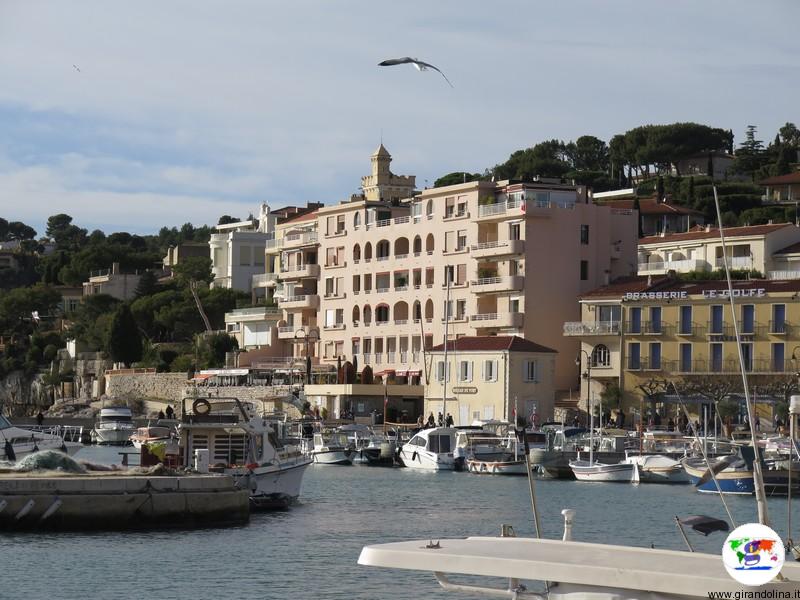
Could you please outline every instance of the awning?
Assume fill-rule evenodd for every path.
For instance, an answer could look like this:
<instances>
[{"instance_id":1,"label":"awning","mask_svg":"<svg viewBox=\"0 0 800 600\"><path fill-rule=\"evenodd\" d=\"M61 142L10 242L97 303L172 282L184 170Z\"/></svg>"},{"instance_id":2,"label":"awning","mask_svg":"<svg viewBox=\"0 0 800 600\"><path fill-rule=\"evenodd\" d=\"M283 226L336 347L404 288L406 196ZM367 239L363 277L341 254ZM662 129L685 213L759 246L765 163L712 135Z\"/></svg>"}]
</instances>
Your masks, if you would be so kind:
<instances>
[{"instance_id":1,"label":"awning","mask_svg":"<svg viewBox=\"0 0 800 600\"><path fill-rule=\"evenodd\" d=\"M396 372L396 376L401 377L409 377L418 376L422 375L420 370L399 370Z\"/></svg>"},{"instance_id":2,"label":"awning","mask_svg":"<svg viewBox=\"0 0 800 600\"><path fill-rule=\"evenodd\" d=\"M380 376L384 375L395 374L396 374L396 370L394 369L385 369L377 373L374 374Z\"/></svg>"},{"instance_id":3,"label":"awning","mask_svg":"<svg viewBox=\"0 0 800 600\"><path fill-rule=\"evenodd\" d=\"M192 379L192 381L204 381L213 376L212 374L196 374Z\"/></svg>"}]
</instances>

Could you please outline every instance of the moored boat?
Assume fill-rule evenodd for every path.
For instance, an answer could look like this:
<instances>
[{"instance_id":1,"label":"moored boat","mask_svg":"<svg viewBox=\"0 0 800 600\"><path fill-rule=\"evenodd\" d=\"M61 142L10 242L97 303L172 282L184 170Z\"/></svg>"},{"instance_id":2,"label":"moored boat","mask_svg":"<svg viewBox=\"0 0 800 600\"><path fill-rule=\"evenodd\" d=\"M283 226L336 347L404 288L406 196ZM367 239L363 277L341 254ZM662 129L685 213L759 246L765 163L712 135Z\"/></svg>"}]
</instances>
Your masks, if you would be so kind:
<instances>
[{"instance_id":1,"label":"moored boat","mask_svg":"<svg viewBox=\"0 0 800 600\"><path fill-rule=\"evenodd\" d=\"M690 457L682 459L681 463L691 482L699 492L709 493L738 494L753 494L755 489L754 484L754 475L752 469L748 468L744 460L738 460L727 466L715 475L717 484L715 484L714 479L707 477L703 479L710 467L702 457ZM712 469L719 459L710 459Z\"/></svg>"},{"instance_id":2,"label":"moored boat","mask_svg":"<svg viewBox=\"0 0 800 600\"><path fill-rule=\"evenodd\" d=\"M54 429L55 433L42 430L31 430L15 426L7 419L0 415L0 460L12 462L23 458L29 454L42 450L59 450L73 456L81 447L80 443L65 440L63 436L57 433L58 429Z\"/></svg>"},{"instance_id":3,"label":"moored boat","mask_svg":"<svg viewBox=\"0 0 800 600\"><path fill-rule=\"evenodd\" d=\"M313 445L310 452L314 462L318 464L337 465L352 465L353 459L354 449L345 434L340 432L318 432L313 434Z\"/></svg>"},{"instance_id":4,"label":"moored boat","mask_svg":"<svg viewBox=\"0 0 800 600\"><path fill-rule=\"evenodd\" d=\"M405 467L414 469L439 471L444 470L456 470L456 463L453 452L455 445L456 429L448 427L435 427L435 428L419 430L401 449L399 455L400 460Z\"/></svg>"},{"instance_id":5,"label":"moored boat","mask_svg":"<svg viewBox=\"0 0 800 600\"><path fill-rule=\"evenodd\" d=\"M100 410L95 426L91 434L93 442L98 444L119 445L126 445L129 441L131 435L134 431L134 425L132 421L132 412L130 408L126 407L107 407Z\"/></svg>"},{"instance_id":6,"label":"moored boat","mask_svg":"<svg viewBox=\"0 0 800 600\"><path fill-rule=\"evenodd\" d=\"M638 481L645 483L688 483L689 479L680 462L663 455L631 455L626 458L625 462L635 464L638 470Z\"/></svg>"},{"instance_id":7,"label":"moored boat","mask_svg":"<svg viewBox=\"0 0 800 600\"><path fill-rule=\"evenodd\" d=\"M617 482L624 482L629 483L633 481L635 464L621 462L623 463L610 464L581 460L569 461L569 464L577 480L582 481Z\"/></svg>"}]
</instances>

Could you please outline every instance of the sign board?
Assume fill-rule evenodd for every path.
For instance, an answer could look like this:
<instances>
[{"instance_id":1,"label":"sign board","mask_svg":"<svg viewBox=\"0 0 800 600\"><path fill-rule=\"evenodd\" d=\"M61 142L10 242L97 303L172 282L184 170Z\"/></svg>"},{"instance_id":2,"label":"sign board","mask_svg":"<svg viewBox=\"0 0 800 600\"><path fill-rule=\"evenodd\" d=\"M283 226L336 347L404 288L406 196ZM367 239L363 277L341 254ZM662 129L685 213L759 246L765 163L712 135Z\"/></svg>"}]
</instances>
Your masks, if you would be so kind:
<instances>
[{"instance_id":1,"label":"sign board","mask_svg":"<svg viewBox=\"0 0 800 600\"><path fill-rule=\"evenodd\" d=\"M625 300L655 300L686 299L689 297L687 291L665 291L661 292L627 292L623 298ZM752 289L733 289L733 297L765 297L766 293L764 288ZM702 293L703 298L728 298L730 294L728 289L721 289L719 290L703 290Z\"/></svg>"},{"instance_id":2,"label":"sign board","mask_svg":"<svg viewBox=\"0 0 800 600\"><path fill-rule=\"evenodd\" d=\"M471 386L457 386L452 388L452 392L455 394L477 394L477 387Z\"/></svg>"}]
</instances>

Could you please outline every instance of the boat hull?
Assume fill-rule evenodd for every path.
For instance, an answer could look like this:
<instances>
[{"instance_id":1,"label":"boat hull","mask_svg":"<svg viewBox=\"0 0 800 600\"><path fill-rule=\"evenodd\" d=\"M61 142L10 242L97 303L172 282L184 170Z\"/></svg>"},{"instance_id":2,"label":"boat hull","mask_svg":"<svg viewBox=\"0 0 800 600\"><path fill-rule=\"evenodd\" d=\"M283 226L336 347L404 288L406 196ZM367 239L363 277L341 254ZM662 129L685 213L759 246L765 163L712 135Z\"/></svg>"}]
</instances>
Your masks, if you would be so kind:
<instances>
[{"instance_id":1,"label":"boat hull","mask_svg":"<svg viewBox=\"0 0 800 600\"><path fill-rule=\"evenodd\" d=\"M312 451L313 463L329 465L350 465L353 463L352 456L352 451L348 450L329 450L325 451Z\"/></svg>"},{"instance_id":2,"label":"boat hull","mask_svg":"<svg viewBox=\"0 0 800 600\"><path fill-rule=\"evenodd\" d=\"M580 481L611 482L624 482L629 483L633 480L634 465L627 463L610 464L596 463L591 464L586 461L571 461L570 466L574 473L576 479Z\"/></svg>"},{"instance_id":3,"label":"boat hull","mask_svg":"<svg viewBox=\"0 0 800 600\"><path fill-rule=\"evenodd\" d=\"M642 455L630 457L625 461L638 466L638 477L640 482L645 483L680 484L684 484L689 482L689 478L682 466L680 462L661 455Z\"/></svg>"},{"instance_id":4,"label":"boat hull","mask_svg":"<svg viewBox=\"0 0 800 600\"><path fill-rule=\"evenodd\" d=\"M470 473L498 475L526 475L528 471L525 460L503 461L493 461L467 460L467 469Z\"/></svg>"},{"instance_id":5,"label":"boat hull","mask_svg":"<svg viewBox=\"0 0 800 600\"><path fill-rule=\"evenodd\" d=\"M113 445L127 445L133 432L133 428L94 428L91 434L93 442L98 444Z\"/></svg>"},{"instance_id":6,"label":"boat hull","mask_svg":"<svg viewBox=\"0 0 800 600\"><path fill-rule=\"evenodd\" d=\"M727 469L715 475L720 490L718 490L713 478L698 486L698 483L708 469L690 464L685 460L682 463L692 485L696 487L697 491L705 493L715 493L748 495L753 494L755 490L753 472L745 470L735 470Z\"/></svg>"},{"instance_id":7,"label":"boat hull","mask_svg":"<svg viewBox=\"0 0 800 600\"><path fill-rule=\"evenodd\" d=\"M400 453L400 459L403 465L407 468L420 470L441 471L453 471L457 468L455 458L450 454L436 454L423 449L421 450L414 450L404 447Z\"/></svg>"},{"instance_id":8,"label":"boat hull","mask_svg":"<svg viewBox=\"0 0 800 600\"><path fill-rule=\"evenodd\" d=\"M302 479L306 469L312 463L308 460L304 460L292 465L284 465L255 468L249 476L250 490L251 488L250 505L252 510L263 510L286 509L297 501L302 487Z\"/></svg>"}]
</instances>

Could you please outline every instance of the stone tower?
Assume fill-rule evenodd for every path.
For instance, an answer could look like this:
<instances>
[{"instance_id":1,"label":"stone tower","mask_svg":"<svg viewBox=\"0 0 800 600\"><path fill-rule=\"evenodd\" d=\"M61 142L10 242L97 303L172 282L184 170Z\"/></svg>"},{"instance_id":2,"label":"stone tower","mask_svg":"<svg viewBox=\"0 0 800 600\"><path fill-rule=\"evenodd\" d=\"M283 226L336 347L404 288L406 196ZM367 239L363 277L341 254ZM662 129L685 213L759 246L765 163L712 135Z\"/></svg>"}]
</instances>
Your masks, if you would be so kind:
<instances>
[{"instance_id":1,"label":"stone tower","mask_svg":"<svg viewBox=\"0 0 800 600\"><path fill-rule=\"evenodd\" d=\"M367 200L376 201L382 200L387 202L394 201L413 196L415 189L415 176L402 176L394 175L390 170L391 156L382 143L371 157L371 175L362 177L362 189Z\"/></svg>"}]
</instances>

